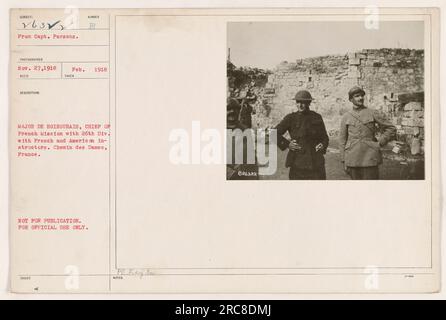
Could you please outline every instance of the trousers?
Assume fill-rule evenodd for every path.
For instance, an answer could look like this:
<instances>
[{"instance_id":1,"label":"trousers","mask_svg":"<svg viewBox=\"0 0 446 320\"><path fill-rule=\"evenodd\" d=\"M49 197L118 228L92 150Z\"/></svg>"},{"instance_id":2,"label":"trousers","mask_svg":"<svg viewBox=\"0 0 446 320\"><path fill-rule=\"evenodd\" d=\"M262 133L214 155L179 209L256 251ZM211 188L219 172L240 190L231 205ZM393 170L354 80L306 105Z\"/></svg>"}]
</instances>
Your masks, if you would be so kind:
<instances>
[{"instance_id":1,"label":"trousers","mask_svg":"<svg viewBox=\"0 0 446 320\"><path fill-rule=\"evenodd\" d=\"M290 168L289 175L289 179L292 180L326 180L326 173L325 166L320 167L315 170L298 168L291 166Z\"/></svg>"},{"instance_id":2,"label":"trousers","mask_svg":"<svg viewBox=\"0 0 446 320\"><path fill-rule=\"evenodd\" d=\"M347 167L348 174L349 174L352 180L378 180L379 178L379 171L378 166L372 166L370 167Z\"/></svg>"}]
</instances>

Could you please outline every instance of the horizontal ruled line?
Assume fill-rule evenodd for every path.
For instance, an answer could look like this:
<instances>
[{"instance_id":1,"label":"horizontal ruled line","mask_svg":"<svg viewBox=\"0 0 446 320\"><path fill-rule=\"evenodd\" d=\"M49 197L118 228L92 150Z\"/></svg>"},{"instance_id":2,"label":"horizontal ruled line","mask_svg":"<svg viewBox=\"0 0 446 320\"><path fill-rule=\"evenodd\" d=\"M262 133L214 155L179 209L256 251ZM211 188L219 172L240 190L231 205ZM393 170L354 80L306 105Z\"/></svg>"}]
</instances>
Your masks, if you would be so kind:
<instances>
[{"instance_id":1,"label":"horizontal ruled line","mask_svg":"<svg viewBox=\"0 0 446 320\"><path fill-rule=\"evenodd\" d=\"M36 46L49 47L54 46L71 47L77 46L94 47L109 47L108 43L107 45L35 45L37 44L21 45L19 44L15 46L20 46Z\"/></svg>"},{"instance_id":2,"label":"horizontal ruled line","mask_svg":"<svg viewBox=\"0 0 446 320\"><path fill-rule=\"evenodd\" d=\"M16 63L40 63L38 64L47 63L111 63L108 61L19 61Z\"/></svg>"},{"instance_id":3,"label":"horizontal ruled line","mask_svg":"<svg viewBox=\"0 0 446 320\"><path fill-rule=\"evenodd\" d=\"M307 276L321 276L325 275L352 276L352 275L367 276L370 274L366 273L212 273L208 274L202 273L164 273L142 274L121 274L118 273L114 274L91 274L77 275L83 277L106 277L111 276L134 277L142 277L165 276L269 276L288 276L292 275ZM36 275L19 275L16 277L67 277L67 274L38 274ZM379 275L435 275L435 273L379 273Z\"/></svg>"},{"instance_id":4,"label":"horizontal ruled line","mask_svg":"<svg viewBox=\"0 0 446 320\"><path fill-rule=\"evenodd\" d=\"M147 269L154 270L364 270L368 268L368 266L360 267L345 267L342 266L338 267L253 267L249 268L239 267L240 268L234 267L167 267L161 268L153 267ZM379 266L376 268L380 270L387 269L432 269L432 267L427 266L423 267L417 266ZM121 266L116 269L145 269L147 268L133 267L121 267Z\"/></svg>"},{"instance_id":5,"label":"horizontal ruled line","mask_svg":"<svg viewBox=\"0 0 446 320\"><path fill-rule=\"evenodd\" d=\"M107 30L111 30L108 28L82 28L74 29L69 28L65 29L16 29L16 31L52 31L50 32L57 31L57 32L64 31L94 31Z\"/></svg>"},{"instance_id":6,"label":"horizontal ruled line","mask_svg":"<svg viewBox=\"0 0 446 320\"><path fill-rule=\"evenodd\" d=\"M119 14L114 17L182 17L234 17L265 16L291 16L289 17L298 16L362 16L366 16L370 14L366 13L314 13L316 12L308 13L277 13L273 12L269 13L259 14L247 12L238 14L234 13L208 14L142 14L138 15L126 14ZM430 16L430 13L407 13L407 15L420 16ZM389 16L402 15L397 13L381 13L380 11L379 15L385 15ZM358 7L359 8L350 7L340 8L342 7L337 7L334 9L365 9ZM303 9L319 9L309 7ZM393 9L389 7L385 9ZM254 8L246 8L249 9L256 9ZM231 9L229 8L222 8L225 9ZM276 9L275 7L270 9ZM217 8L211 8L214 9L219 9ZM398 9L397 7L394 8Z\"/></svg>"},{"instance_id":7,"label":"horizontal ruled line","mask_svg":"<svg viewBox=\"0 0 446 320\"><path fill-rule=\"evenodd\" d=\"M67 77L65 78L17 78L17 80L97 80L110 79L108 78L73 78Z\"/></svg>"}]
</instances>

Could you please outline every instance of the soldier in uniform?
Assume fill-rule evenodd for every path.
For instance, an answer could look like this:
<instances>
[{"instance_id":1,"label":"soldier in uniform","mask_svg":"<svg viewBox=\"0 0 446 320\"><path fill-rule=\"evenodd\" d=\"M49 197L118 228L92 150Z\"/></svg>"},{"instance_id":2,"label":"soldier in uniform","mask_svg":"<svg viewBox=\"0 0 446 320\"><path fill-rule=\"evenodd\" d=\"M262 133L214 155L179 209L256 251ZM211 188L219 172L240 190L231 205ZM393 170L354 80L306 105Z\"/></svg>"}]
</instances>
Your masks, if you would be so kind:
<instances>
[{"instance_id":1,"label":"soldier in uniform","mask_svg":"<svg viewBox=\"0 0 446 320\"><path fill-rule=\"evenodd\" d=\"M382 162L382 154L380 148L387 144L394 136L396 132L396 128L386 118L380 111L367 108L364 104L365 91L361 88L356 86L349 90L348 95L349 99L353 105L353 109L344 114L341 121L339 142L340 144L341 160L344 164L344 168L353 180L368 180L379 179L379 172L378 167ZM378 128L382 132L378 140L376 137Z\"/></svg>"},{"instance_id":2,"label":"soldier in uniform","mask_svg":"<svg viewBox=\"0 0 446 320\"><path fill-rule=\"evenodd\" d=\"M241 104L240 119L240 123L248 128L252 128L252 114L255 114L255 111L252 105L256 100L257 98L255 94L253 93L251 89L248 89L248 90L244 99L243 97Z\"/></svg>"},{"instance_id":3,"label":"soldier in uniform","mask_svg":"<svg viewBox=\"0 0 446 320\"><path fill-rule=\"evenodd\" d=\"M309 107L313 99L310 93L306 89L296 93L295 99L297 107L297 111L287 115L276 127L278 139L278 147L282 150L289 149L286 161L286 167L290 167L289 176L290 180L325 180L326 176L324 155L328 146L329 140L323 120L321 115L309 109ZM289 141L282 136L288 131L292 141Z\"/></svg>"},{"instance_id":4,"label":"soldier in uniform","mask_svg":"<svg viewBox=\"0 0 446 320\"><path fill-rule=\"evenodd\" d=\"M246 133L246 139L242 138L235 138L227 141L227 148L231 148L232 159L229 159L227 166L227 180L258 180L258 167L254 158L254 163L249 163L247 154L249 152L255 155L254 142L255 139L251 128L248 128L239 121L241 107L238 101L232 97L227 100L227 129L235 133L235 135ZM236 163L236 153L244 159L240 163ZM251 141L246 140L251 138Z\"/></svg>"}]
</instances>

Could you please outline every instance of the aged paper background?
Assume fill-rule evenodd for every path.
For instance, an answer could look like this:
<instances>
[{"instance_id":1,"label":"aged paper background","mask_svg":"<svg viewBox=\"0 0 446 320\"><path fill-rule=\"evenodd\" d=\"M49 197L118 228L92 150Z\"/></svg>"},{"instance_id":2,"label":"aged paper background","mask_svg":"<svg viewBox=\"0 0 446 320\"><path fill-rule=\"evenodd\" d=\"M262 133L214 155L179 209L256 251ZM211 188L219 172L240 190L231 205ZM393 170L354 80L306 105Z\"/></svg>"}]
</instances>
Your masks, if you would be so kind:
<instances>
[{"instance_id":1,"label":"aged paper background","mask_svg":"<svg viewBox=\"0 0 446 320\"><path fill-rule=\"evenodd\" d=\"M27 113L12 108L12 129L19 116L22 123L76 120L80 122L105 123L112 120L111 162L107 153L85 158L79 154L59 154L44 161L12 161L12 187L13 215L31 210L57 216L62 208L86 220L90 231L80 235L54 235L42 237L39 233L23 236L13 231L13 289L30 292L38 283L44 291L63 291L64 268L74 262L89 280L82 279L82 291L263 292L364 292L364 267L375 266L382 268L381 291L396 292L421 292L438 290L438 208L431 208L431 183L438 184L438 177L432 174L430 163L438 154L426 152L426 181L316 182L293 185L289 181L240 183L228 182L224 180L224 166L201 166L175 167L168 163L168 131L177 127L188 129L192 120L201 120L203 128L224 128L226 29L227 21L277 21L277 16L254 16L263 12L255 10L236 17L221 16L223 11L208 12L214 16L189 15L183 11L129 11L109 12L116 33L110 30L110 42L117 45L110 52L111 70L110 95L106 85L92 87L87 84L50 85L59 95L40 95L40 104L46 106L45 110L31 107ZM151 276L139 277L124 275L124 279L112 279L111 274L124 271L117 268L140 270L150 269ZM298 210L282 204L281 199L302 195ZM426 107L426 118L436 122L438 109ZM33 275L31 283L15 282L14 275ZM65 101L79 101L67 110L60 110ZM88 105L78 98L80 91L89 96ZM426 89L432 75L426 67ZM324 202L310 196L324 194ZM25 105L18 96L13 105ZM248 188L251 201L246 201L244 194ZM353 201L344 201L345 195L352 195ZM280 19L299 19L303 17L289 16ZM59 182L61 178L67 181L61 189ZM397 19L414 18L398 14ZM346 19L336 16L328 19ZM431 47L428 42L426 56ZM163 17L144 16L155 14ZM192 277L188 273L201 274Z\"/></svg>"}]
</instances>

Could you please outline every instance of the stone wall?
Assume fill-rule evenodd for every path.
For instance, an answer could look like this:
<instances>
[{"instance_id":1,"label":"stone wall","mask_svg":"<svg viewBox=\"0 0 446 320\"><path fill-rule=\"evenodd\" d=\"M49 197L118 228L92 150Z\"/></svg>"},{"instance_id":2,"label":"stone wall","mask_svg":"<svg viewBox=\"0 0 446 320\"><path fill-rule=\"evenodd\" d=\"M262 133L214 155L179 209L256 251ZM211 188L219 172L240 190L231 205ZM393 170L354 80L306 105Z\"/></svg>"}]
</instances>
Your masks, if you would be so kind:
<instances>
[{"instance_id":1,"label":"stone wall","mask_svg":"<svg viewBox=\"0 0 446 320\"><path fill-rule=\"evenodd\" d=\"M407 148L410 148L415 137L420 140L421 146L421 153L424 153L424 92L414 92L416 93L401 94L394 100L389 99L386 103L389 115L397 129L397 140L405 143ZM414 154L412 149L412 154Z\"/></svg>"},{"instance_id":2,"label":"stone wall","mask_svg":"<svg viewBox=\"0 0 446 320\"><path fill-rule=\"evenodd\" d=\"M352 106L348 99L348 91L352 86L359 85L366 91L366 102L368 107L381 110L387 113L399 127L400 133L409 128L420 131L424 124L424 106L422 102L417 101L417 108L407 102L403 103L398 101L399 95L416 92L422 92L424 88L424 50L396 49L366 49L361 51L340 55L334 55L303 59L292 62L281 62L269 77L266 85L261 91L262 109L266 103L270 111L267 118L261 111L254 118L254 123L261 127L274 126L287 114L295 110L295 104L292 99L297 91L304 89L309 90L315 99L310 107L323 115L327 128L332 136L338 131L341 115ZM403 108L403 113L394 110Z\"/></svg>"}]
</instances>

